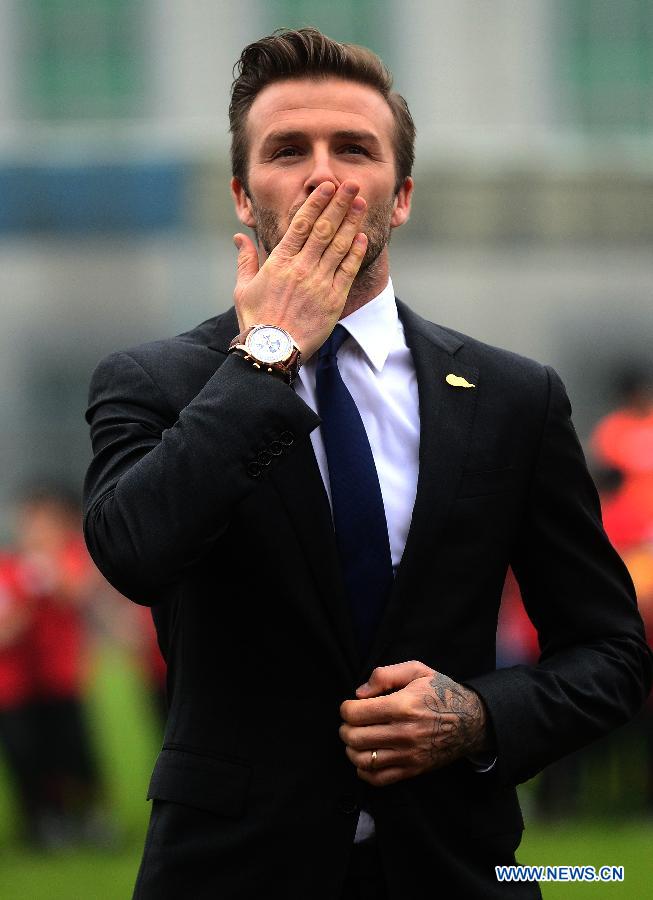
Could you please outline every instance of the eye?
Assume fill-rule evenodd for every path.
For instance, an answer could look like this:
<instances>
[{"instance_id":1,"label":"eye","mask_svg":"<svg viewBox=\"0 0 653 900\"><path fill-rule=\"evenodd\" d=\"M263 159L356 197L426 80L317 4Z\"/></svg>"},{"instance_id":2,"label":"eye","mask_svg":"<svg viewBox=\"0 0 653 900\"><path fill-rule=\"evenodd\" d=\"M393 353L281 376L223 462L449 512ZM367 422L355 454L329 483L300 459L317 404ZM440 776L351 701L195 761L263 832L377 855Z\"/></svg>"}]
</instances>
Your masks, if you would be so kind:
<instances>
[{"instance_id":1,"label":"eye","mask_svg":"<svg viewBox=\"0 0 653 900\"><path fill-rule=\"evenodd\" d=\"M299 150L295 147L290 146L288 147L284 147L274 152L272 156L273 159L284 158L291 158L299 154Z\"/></svg>"},{"instance_id":2,"label":"eye","mask_svg":"<svg viewBox=\"0 0 653 900\"><path fill-rule=\"evenodd\" d=\"M353 145L347 145L342 148L342 152L349 154L356 155L369 155L367 150L363 147L359 145L351 144Z\"/></svg>"}]
</instances>

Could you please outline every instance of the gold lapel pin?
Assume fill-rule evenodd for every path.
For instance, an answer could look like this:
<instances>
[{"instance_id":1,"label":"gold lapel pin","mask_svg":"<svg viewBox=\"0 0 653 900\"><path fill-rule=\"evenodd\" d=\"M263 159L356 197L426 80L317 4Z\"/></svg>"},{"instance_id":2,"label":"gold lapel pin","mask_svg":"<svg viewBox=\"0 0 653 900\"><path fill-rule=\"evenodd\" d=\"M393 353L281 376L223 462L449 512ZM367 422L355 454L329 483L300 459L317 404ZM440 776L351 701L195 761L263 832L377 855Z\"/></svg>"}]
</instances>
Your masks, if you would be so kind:
<instances>
[{"instance_id":1,"label":"gold lapel pin","mask_svg":"<svg viewBox=\"0 0 653 900\"><path fill-rule=\"evenodd\" d=\"M449 373L446 377L446 382L450 385L454 387L470 388L474 388L477 386L469 382L463 377L452 373Z\"/></svg>"}]
</instances>

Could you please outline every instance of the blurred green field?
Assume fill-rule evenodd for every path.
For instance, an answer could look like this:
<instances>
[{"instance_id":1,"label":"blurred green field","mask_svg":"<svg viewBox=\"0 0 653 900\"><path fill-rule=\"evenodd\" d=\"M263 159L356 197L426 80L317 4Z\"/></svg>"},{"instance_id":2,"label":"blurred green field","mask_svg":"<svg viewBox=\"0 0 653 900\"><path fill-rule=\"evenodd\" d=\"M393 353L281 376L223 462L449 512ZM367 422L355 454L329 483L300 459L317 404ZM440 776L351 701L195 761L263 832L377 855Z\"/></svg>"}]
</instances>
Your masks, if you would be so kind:
<instances>
[{"instance_id":1,"label":"blurred green field","mask_svg":"<svg viewBox=\"0 0 653 900\"><path fill-rule=\"evenodd\" d=\"M158 724L142 685L126 657L115 651L104 650L99 654L92 680L89 709L109 792L108 800L118 820L121 836L117 848L109 852L72 851L54 855L39 855L21 850L15 843L12 797L5 775L0 771L0 900L129 900L139 860L150 805L145 802L145 790L160 739ZM520 863L536 865L624 865L625 882L600 884L578 883L543 884L544 900L555 900L591 896L592 900L612 897L653 900L653 819L604 818L585 818L561 825L528 824L519 856ZM584 789L593 802L595 814L615 809L614 795L625 787L615 778L590 768ZM523 797L527 821L533 786L525 786ZM638 790L636 777L629 789Z\"/></svg>"}]
</instances>

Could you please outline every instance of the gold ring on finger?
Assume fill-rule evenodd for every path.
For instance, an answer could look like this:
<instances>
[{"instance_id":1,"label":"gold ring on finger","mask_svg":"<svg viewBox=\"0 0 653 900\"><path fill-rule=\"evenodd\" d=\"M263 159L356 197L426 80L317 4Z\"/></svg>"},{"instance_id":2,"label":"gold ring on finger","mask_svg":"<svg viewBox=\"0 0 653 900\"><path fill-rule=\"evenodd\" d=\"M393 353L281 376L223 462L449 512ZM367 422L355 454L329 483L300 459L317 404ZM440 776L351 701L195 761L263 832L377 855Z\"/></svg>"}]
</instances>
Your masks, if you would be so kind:
<instances>
[{"instance_id":1,"label":"gold ring on finger","mask_svg":"<svg viewBox=\"0 0 653 900\"><path fill-rule=\"evenodd\" d=\"M371 750L371 768L372 770L376 768L377 764L378 755L377 750L373 750L372 752Z\"/></svg>"}]
</instances>

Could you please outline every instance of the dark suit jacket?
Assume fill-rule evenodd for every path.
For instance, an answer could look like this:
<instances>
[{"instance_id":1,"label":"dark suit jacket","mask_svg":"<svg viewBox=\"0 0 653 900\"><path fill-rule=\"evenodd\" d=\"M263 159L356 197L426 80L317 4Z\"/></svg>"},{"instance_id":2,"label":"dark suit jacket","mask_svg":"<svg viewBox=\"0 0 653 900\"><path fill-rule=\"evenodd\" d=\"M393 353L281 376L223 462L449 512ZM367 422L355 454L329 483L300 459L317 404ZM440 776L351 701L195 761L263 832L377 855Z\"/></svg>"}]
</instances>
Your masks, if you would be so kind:
<instances>
[{"instance_id":1,"label":"dark suit jacket","mask_svg":"<svg viewBox=\"0 0 653 900\"><path fill-rule=\"evenodd\" d=\"M178 337L111 355L94 372L88 413L94 452L86 483L85 533L92 556L112 585L137 603L151 605L169 672L170 720L148 792L155 803L136 895L145 898L338 898L361 803L374 814L390 896L399 900L430 883L447 897L538 896L536 885L496 885L493 866L513 859L523 825L514 785L631 717L650 689L651 664L629 577L602 530L598 500L570 420L570 407L560 380L551 369L425 321L398 302L417 373L421 422L419 482L410 532L386 614L368 660L358 659L336 554L329 505L308 436L321 420L288 386L225 352L238 327L233 309ZM494 771L480 776L466 761L378 790L359 782L338 735L340 705L369 674L373 667L416 658L477 690L487 704L499 757ZM495 671L495 635L502 584L511 563L541 642L541 663ZM475 388L454 388L444 381L448 372L464 376Z\"/></svg>"}]
</instances>

